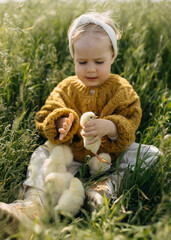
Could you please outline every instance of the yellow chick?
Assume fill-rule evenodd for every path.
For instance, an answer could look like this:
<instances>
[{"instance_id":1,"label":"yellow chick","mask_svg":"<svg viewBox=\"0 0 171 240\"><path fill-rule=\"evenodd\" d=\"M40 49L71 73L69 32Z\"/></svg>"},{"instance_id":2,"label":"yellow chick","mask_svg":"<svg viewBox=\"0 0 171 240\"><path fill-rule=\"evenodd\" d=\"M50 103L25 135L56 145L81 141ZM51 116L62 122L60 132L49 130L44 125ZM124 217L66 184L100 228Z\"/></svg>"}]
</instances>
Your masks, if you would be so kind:
<instances>
[{"instance_id":1,"label":"yellow chick","mask_svg":"<svg viewBox=\"0 0 171 240\"><path fill-rule=\"evenodd\" d=\"M111 163L111 158L109 154L107 153L103 153L99 154L99 157L106 161L105 163L104 161L99 161L96 156L92 157L88 163L88 164L90 168L90 174L93 175L98 173L101 172L107 171L111 166L110 167ZM106 164L106 162L107 162L109 164Z\"/></svg>"},{"instance_id":2,"label":"yellow chick","mask_svg":"<svg viewBox=\"0 0 171 240\"><path fill-rule=\"evenodd\" d=\"M48 159L46 159L42 166L42 171L45 179L46 177L46 176L52 172L59 172L62 170L59 168L65 168L71 165L73 161L73 155L70 148L68 146L64 145L56 145L51 151L51 153Z\"/></svg>"},{"instance_id":3,"label":"yellow chick","mask_svg":"<svg viewBox=\"0 0 171 240\"><path fill-rule=\"evenodd\" d=\"M101 140L102 139L97 140L96 142L91 144L86 144L90 141L95 137L86 137L82 135L83 133L83 129L81 132L82 137L83 137L84 146L88 151L89 149L92 153L96 154L99 148L100 148ZM95 119L97 119L97 116L92 112L86 112L81 116L80 120L80 124L82 127L83 128L88 121Z\"/></svg>"},{"instance_id":4,"label":"yellow chick","mask_svg":"<svg viewBox=\"0 0 171 240\"><path fill-rule=\"evenodd\" d=\"M55 144L51 143L48 139L45 143L45 148L46 146L48 150L50 154L51 154L51 153L55 146L56 148L57 144Z\"/></svg>"},{"instance_id":5,"label":"yellow chick","mask_svg":"<svg viewBox=\"0 0 171 240\"><path fill-rule=\"evenodd\" d=\"M110 163L97 155L97 151L99 150L101 143L101 138L99 139L95 142L91 144L88 144L88 142L92 140L95 137L87 137L83 136L83 131L82 129L81 134L83 138L84 147L88 150L89 150L93 153L94 153L96 157L99 161L104 162L108 164L110 164ZM80 124L82 128L84 127L87 122L91 120L99 118L92 112L86 112L83 114L82 115L80 119Z\"/></svg>"},{"instance_id":6,"label":"yellow chick","mask_svg":"<svg viewBox=\"0 0 171 240\"><path fill-rule=\"evenodd\" d=\"M55 210L65 216L69 216L72 217L78 213L80 209L84 202L85 196L84 188L81 182L78 178L73 178L71 181L69 189L65 190L61 196L58 202L58 204L55 208Z\"/></svg>"},{"instance_id":7,"label":"yellow chick","mask_svg":"<svg viewBox=\"0 0 171 240\"><path fill-rule=\"evenodd\" d=\"M47 175L45 179L45 187L47 195L50 199L53 206L56 206L58 202L59 199L64 191L69 188L71 180L71 179L75 177L70 173L68 172L63 171L59 172L53 172Z\"/></svg>"}]
</instances>

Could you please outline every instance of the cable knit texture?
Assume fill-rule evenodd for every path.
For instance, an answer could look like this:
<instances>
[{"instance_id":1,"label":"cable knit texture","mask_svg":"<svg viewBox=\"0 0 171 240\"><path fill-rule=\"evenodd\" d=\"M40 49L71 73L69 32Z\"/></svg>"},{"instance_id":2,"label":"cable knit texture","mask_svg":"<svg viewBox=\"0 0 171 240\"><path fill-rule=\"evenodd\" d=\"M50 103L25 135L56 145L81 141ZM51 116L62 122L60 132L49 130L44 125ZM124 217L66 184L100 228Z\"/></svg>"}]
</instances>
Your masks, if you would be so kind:
<instances>
[{"instance_id":1,"label":"cable knit texture","mask_svg":"<svg viewBox=\"0 0 171 240\"><path fill-rule=\"evenodd\" d=\"M113 141L106 136L102 138L102 143L98 153L105 152L110 153L113 162L135 139L135 132L140 124L142 112L141 110L139 98L133 88L127 80L115 74L110 74L108 79L101 85L97 87L87 87L81 83L77 76L72 76L65 79L58 84L47 99L44 106L41 109L36 115L35 120L36 126L39 132L53 143L58 144L64 143L70 145L73 151L75 160L82 162L84 162L85 155L90 154L92 157L92 153L84 148L82 138L80 134L81 129L79 121L82 114L88 111L92 111L100 118L106 119L110 120L116 124L118 131L118 137L117 141ZM54 122L60 117L68 117L70 112L74 114L74 121L69 133L62 141L59 140L58 133Z\"/></svg>"}]
</instances>

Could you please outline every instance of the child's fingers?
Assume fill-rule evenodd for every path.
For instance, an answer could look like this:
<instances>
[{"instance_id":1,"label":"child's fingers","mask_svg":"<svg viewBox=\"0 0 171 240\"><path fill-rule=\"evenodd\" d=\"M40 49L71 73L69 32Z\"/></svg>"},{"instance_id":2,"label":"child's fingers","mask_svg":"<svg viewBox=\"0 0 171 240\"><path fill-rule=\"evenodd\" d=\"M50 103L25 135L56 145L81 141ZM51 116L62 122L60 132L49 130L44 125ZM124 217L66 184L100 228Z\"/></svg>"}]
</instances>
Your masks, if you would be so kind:
<instances>
[{"instance_id":1,"label":"child's fingers","mask_svg":"<svg viewBox=\"0 0 171 240\"><path fill-rule=\"evenodd\" d=\"M96 131L94 130L87 132L84 131L83 136L88 137L94 137L98 136Z\"/></svg>"},{"instance_id":2,"label":"child's fingers","mask_svg":"<svg viewBox=\"0 0 171 240\"><path fill-rule=\"evenodd\" d=\"M71 126L72 123L71 122L68 117L67 119L66 117L64 125L65 123L66 127Z\"/></svg>"},{"instance_id":3,"label":"child's fingers","mask_svg":"<svg viewBox=\"0 0 171 240\"><path fill-rule=\"evenodd\" d=\"M59 139L60 141L63 140L63 139L65 135L64 134L60 134Z\"/></svg>"},{"instance_id":4,"label":"child's fingers","mask_svg":"<svg viewBox=\"0 0 171 240\"><path fill-rule=\"evenodd\" d=\"M95 123L95 121L97 120L92 120L88 121L85 125L85 127L91 127L95 126L96 121Z\"/></svg>"},{"instance_id":5,"label":"child's fingers","mask_svg":"<svg viewBox=\"0 0 171 240\"><path fill-rule=\"evenodd\" d=\"M64 124L63 122L63 127L58 129L59 133L60 133L59 140L61 140L66 136L72 125L72 123L74 119L74 115L71 113L70 113L68 118L66 118Z\"/></svg>"},{"instance_id":6,"label":"child's fingers","mask_svg":"<svg viewBox=\"0 0 171 240\"><path fill-rule=\"evenodd\" d=\"M66 127L65 127L69 132L70 127L71 128L73 120L74 120L74 117L72 113L70 113L69 117L65 119L65 120Z\"/></svg>"},{"instance_id":7,"label":"child's fingers","mask_svg":"<svg viewBox=\"0 0 171 240\"><path fill-rule=\"evenodd\" d=\"M90 126L92 127L84 127L83 129L85 133L89 133L90 132L95 131L95 130L94 126Z\"/></svg>"},{"instance_id":8,"label":"child's fingers","mask_svg":"<svg viewBox=\"0 0 171 240\"><path fill-rule=\"evenodd\" d=\"M66 126L66 130L65 128L62 128L58 129L58 130L60 134L59 140L62 140L67 134L70 128L67 124Z\"/></svg>"},{"instance_id":9,"label":"child's fingers","mask_svg":"<svg viewBox=\"0 0 171 240\"><path fill-rule=\"evenodd\" d=\"M69 119L72 123L74 120L74 116L71 112L69 115Z\"/></svg>"},{"instance_id":10,"label":"child's fingers","mask_svg":"<svg viewBox=\"0 0 171 240\"><path fill-rule=\"evenodd\" d=\"M66 119L67 120L66 118L65 121L63 124L63 129L65 129L66 130L68 126Z\"/></svg>"},{"instance_id":11,"label":"child's fingers","mask_svg":"<svg viewBox=\"0 0 171 240\"><path fill-rule=\"evenodd\" d=\"M63 138L67 135L67 131L65 129L61 128L58 130L60 134L59 137L59 139L60 141L64 139Z\"/></svg>"},{"instance_id":12,"label":"child's fingers","mask_svg":"<svg viewBox=\"0 0 171 240\"><path fill-rule=\"evenodd\" d=\"M99 136L96 136L96 137L92 139L92 140L87 143L89 145L96 142L98 139L99 141Z\"/></svg>"},{"instance_id":13,"label":"child's fingers","mask_svg":"<svg viewBox=\"0 0 171 240\"><path fill-rule=\"evenodd\" d=\"M57 130L59 131L59 132L65 135L66 135L67 131L67 129L61 128Z\"/></svg>"}]
</instances>

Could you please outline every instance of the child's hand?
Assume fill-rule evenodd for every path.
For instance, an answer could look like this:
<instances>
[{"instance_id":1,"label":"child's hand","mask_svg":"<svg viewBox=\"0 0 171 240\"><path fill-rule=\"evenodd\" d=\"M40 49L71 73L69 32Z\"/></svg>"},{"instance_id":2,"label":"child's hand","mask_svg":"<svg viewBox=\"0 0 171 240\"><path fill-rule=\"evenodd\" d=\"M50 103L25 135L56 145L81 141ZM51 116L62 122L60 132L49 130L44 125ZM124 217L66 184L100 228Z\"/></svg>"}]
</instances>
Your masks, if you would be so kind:
<instances>
[{"instance_id":1,"label":"child's hand","mask_svg":"<svg viewBox=\"0 0 171 240\"><path fill-rule=\"evenodd\" d=\"M112 121L104 119L93 119L95 120L88 121L83 129L84 133L83 132L83 136L88 137L95 137L87 144L91 144L95 142L102 137L106 135L111 138L116 137L118 133L117 131L117 127L116 126Z\"/></svg>"},{"instance_id":2,"label":"child's hand","mask_svg":"<svg viewBox=\"0 0 171 240\"><path fill-rule=\"evenodd\" d=\"M68 118L64 117L63 118L59 118L56 122L56 125L59 132L60 133L59 138L60 141L63 140L63 139L68 133L71 127L74 120L74 115L71 113L70 113Z\"/></svg>"}]
</instances>

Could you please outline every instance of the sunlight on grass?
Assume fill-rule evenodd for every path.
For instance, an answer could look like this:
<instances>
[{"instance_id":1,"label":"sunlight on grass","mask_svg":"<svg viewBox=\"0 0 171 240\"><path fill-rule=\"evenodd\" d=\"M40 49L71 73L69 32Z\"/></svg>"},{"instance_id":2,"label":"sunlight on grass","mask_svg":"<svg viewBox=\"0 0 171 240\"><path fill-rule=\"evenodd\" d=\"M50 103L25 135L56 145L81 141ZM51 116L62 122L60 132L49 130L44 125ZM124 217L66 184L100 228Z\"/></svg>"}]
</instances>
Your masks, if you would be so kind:
<instances>
[{"instance_id":1,"label":"sunlight on grass","mask_svg":"<svg viewBox=\"0 0 171 240\"><path fill-rule=\"evenodd\" d=\"M122 1L116 1L112 0L104 1L73 0L69 1L59 0L28 0L23 2L8 1L4 4L0 3L0 153L1 157L0 164L0 201L8 203L17 199L19 190L24 180L30 157L35 148L45 140L38 136L34 123L34 117L36 112L43 104L52 89L64 78L74 74L74 66L69 52L67 34L68 27L74 18L85 12L93 9L99 11L111 10L113 17L118 24L123 33L119 45L119 54L112 68L112 72L119 74L127 79L133 86L140 97L143 113L142 121L137 134L137 141L147 144L152 144L160 148L161 156L155 163L145 168L142 165L143 159L139 160L133 173L128 167L118 191L118 201L108 204L106 199L106 205L97 212L89 213L83 208L78 216L72 219L62 219L58 216L51 217L47 214L40 220L34 223L31 229L21 230L14 236L18 239L109 239L115 240L138 239L144 239L165 240L169 239L171 227L170 216L171 212L170 197L170 175L171 167L170 163L171 155L170 118L171 106L170 101L171 55L170 51L171 47L170 37L171 33L171 2L165 0L154 3L150 0ZM79 171L80 178L86 180L88 185L91 179L86 164ZM115 165L112 170L120 171Z\"/></svg>"}]
</instances>

